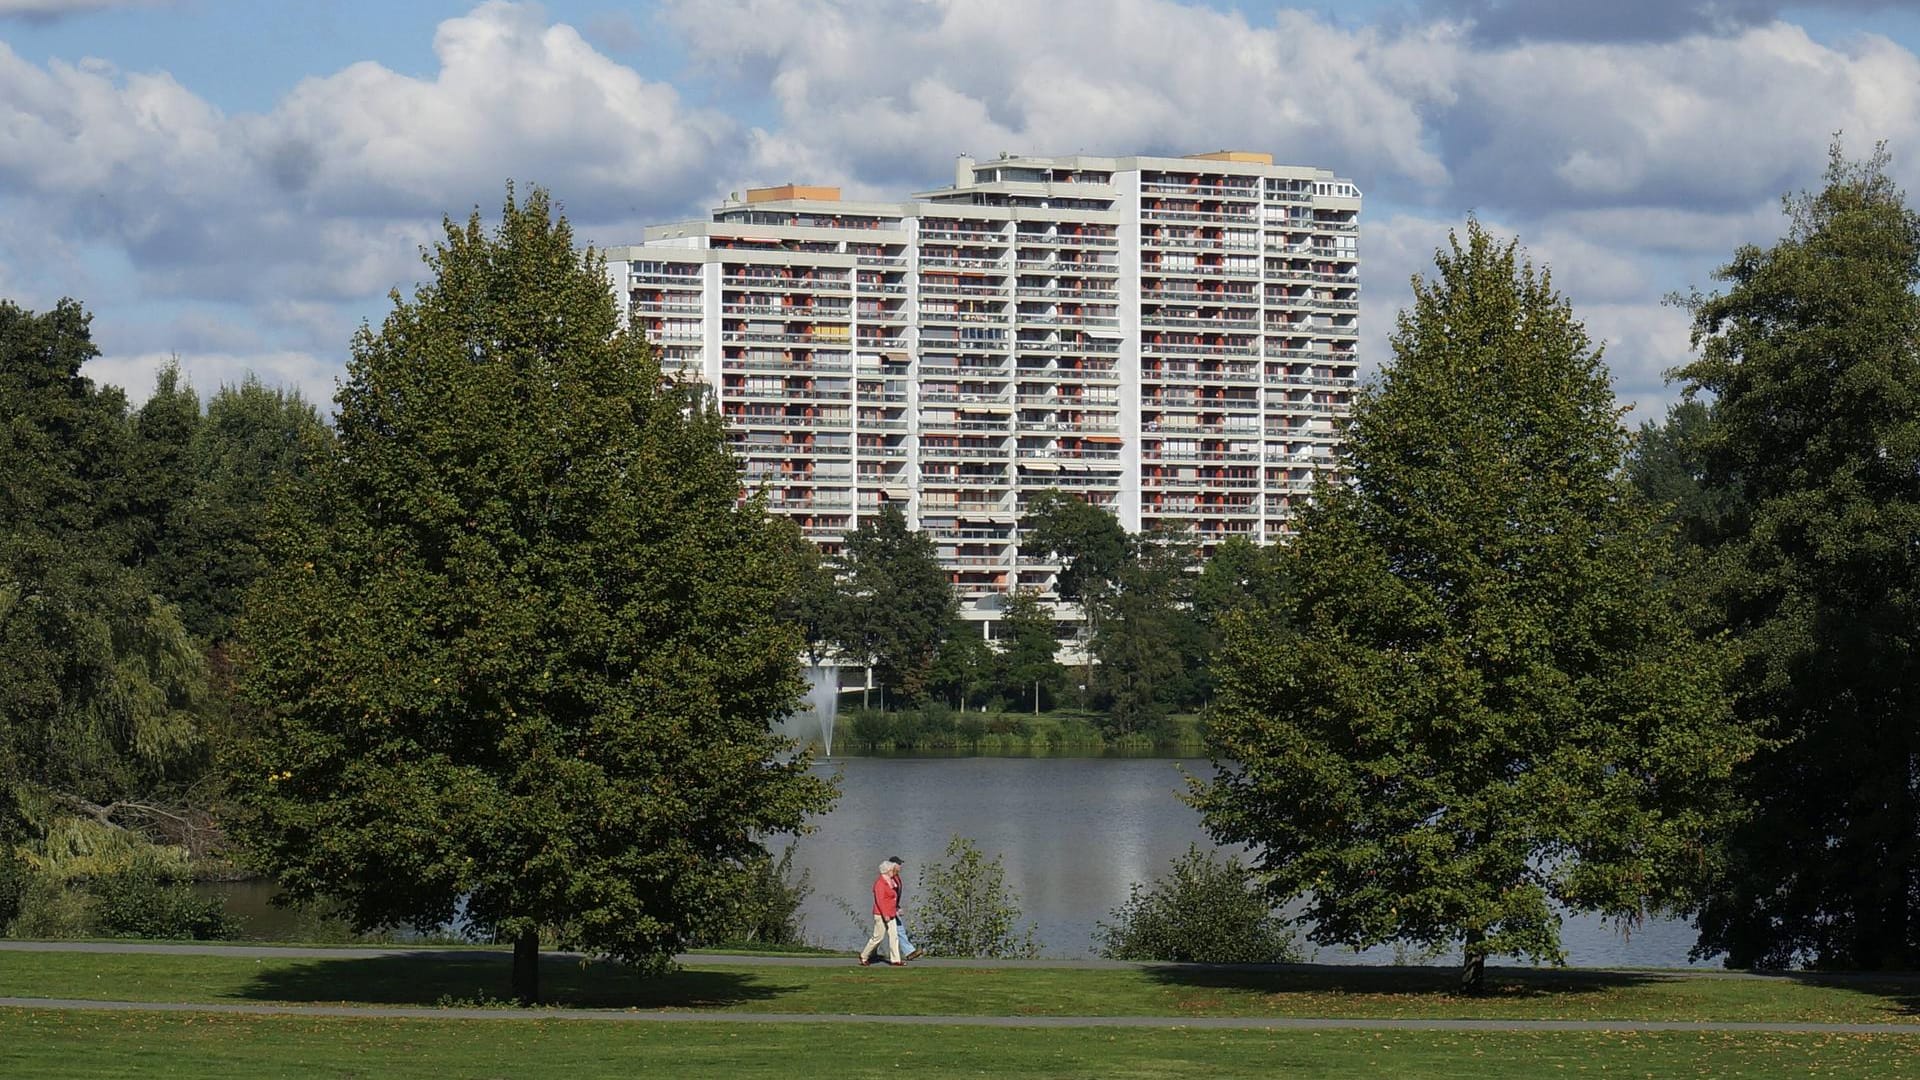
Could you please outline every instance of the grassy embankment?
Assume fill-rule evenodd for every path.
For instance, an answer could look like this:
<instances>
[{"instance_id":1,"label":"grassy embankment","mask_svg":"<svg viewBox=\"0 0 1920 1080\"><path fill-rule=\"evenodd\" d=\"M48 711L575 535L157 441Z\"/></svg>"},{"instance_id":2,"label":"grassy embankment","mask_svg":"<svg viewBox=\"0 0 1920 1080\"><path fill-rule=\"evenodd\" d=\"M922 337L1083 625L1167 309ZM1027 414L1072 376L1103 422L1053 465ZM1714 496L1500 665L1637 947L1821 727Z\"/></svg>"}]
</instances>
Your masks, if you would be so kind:
<instances>
[{"instance_id":1,"label":"grassy embankment","mask_svg":"<svg viewBox=\"0 0 1920 1080\"><path fill-rule=\"evenodd\" d=\"M867 1077L910 1070L920 1079L984 1075L1164 1078L1184 1075L1320 1077L1352 1076L1529 1078L1564 1073L1629 1076L1910 1077L1920 1056L1920 982L1899 979L1703 978L1648 972L1494 970L1486 998L1450 994L1452 972L1315 968L1268 972L1162 969L757 967L715 956L662 980L638 980L614 966L554 957L546 965L545 986L555 1002L610 1010L998 1016L1349 1017L1914 1023L1915 1035L1782 1034L1759 1032L1468 1032L955 1027L942 1025L618 1023L572 1020L397 1019L74 1013L45 1009L0 1009L0 1076L530 1077L699 1076ZM505 993L509 958L497 952L357 959L0 952L0 996L192 1003L490 1004Z\"/></svg>"},{"instance_id":2,"label":"grassy embankment","mask_svg":"<svg viewBox=\"0 0 1920 1080\"><path fill-rule=\"evenodd\" d=\"M614 1024L585 1021L398 1020L134 1014L110 1015L0 1009L0 1075L24 1077L190 1077L200 1080L315 1077L327 1080L451 1080L468 1076L592 1080L652 1076L677 1078L782 1076L783 1080L860 1080L907 1075L919 1080L982 1076L1162 1080L1191 1076L1301 1080L1390 1076L1398 1080L1535 1080L1546 1076L1739 1077L1747 1080L1824 1077L1852 1080L1911 1076L1918 1043L1912 1037L1840 1035L1286 1031L1247 1031L910 1027L846 1024Z\"/></svg>"},{"instance_id":3,"label":"grassy embankment","mask_svg":"<svg viewBox=\"0 0 1920 1080\"><path fill-rule=\"evenodd\" d=\"M640 979L617 965L549 956L542 985L552 1004L586 1008L892 1015L1405 1018L1846 1023L1911 1023L1920 1037L1920 980L1903 978L1793 976L1741 978L1627 971L1492 969L1490 994L1465 998L1452 992L1453 970L1316 966L1269 971L1166 967L1124 969L911 967L900 971L882 968L754 966L714 955L662 979ZM508 994L509 957L497 950L360 958L0 952L0 996L209 1003L288 1002L435 1006L497 1003Z\"/></svg>"}]
</instances>

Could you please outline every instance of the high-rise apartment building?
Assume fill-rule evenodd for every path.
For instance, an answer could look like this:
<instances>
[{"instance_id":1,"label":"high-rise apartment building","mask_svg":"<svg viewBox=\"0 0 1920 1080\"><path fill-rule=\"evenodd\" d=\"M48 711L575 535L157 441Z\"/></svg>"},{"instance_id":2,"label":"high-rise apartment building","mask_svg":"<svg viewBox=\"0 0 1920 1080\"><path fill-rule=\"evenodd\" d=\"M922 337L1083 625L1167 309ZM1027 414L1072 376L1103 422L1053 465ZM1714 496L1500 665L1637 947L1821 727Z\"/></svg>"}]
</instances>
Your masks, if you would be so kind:
<instances>
[{"instance_id":1,"label":"high-rise apartment building","mask_svg":"<svg viewBox=\"0 0 1920 1080\"><path fill-rule=\"evenodd\" d=\"M1110 508L1130 531L1184 525L1208 548L1229 537L1279 540L1317 470L1331 466L1337 420L1347 409L1356 374L1359 190L1323 169L1274 165L1267 154L1222 152L1181 157L959 159L954 186L887 203L843 201L837 188L790 186L754 190L716 209L709 220L646 229L644 243L608 252L613 286L630 324L644 328L670 367L698 377L714 389L749 486L766 485L772 505L828 550L887 500L936 541L971 617L988 618L1011 587L1047 587L1056 566L1019 555L1017 521L1028 498L1054 487Z\"/></svg>"}]
</instances>

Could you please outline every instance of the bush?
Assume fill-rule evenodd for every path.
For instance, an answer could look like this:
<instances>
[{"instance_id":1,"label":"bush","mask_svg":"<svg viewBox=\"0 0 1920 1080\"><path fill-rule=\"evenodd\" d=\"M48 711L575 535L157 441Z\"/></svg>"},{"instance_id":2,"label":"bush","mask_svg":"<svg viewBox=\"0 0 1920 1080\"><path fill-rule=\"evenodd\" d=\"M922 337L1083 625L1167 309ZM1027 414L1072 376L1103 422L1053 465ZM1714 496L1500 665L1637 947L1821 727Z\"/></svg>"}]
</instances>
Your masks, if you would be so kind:
<instances>
[{"instance_id":1,"label":"bush","mask_svg":"<svg viewBox=\"0 0 1920 1080\"><path fill-rule=\"evenodd\" d=\"M94 899L93 926L102 936L205 940L230 939L238 935L239 921L225 911L222 900L197 896L188 883L157 862L144 861L126 869L91 880L85 891Z\"/></svg>"},{"instance_id":2,"label":"bush","mask_svg":"<svg viewBox=\"0 0 1920 1080\"><path fill-rule=\"evenodd\" d=\"M1172 863L1171 874L1144 889L1136 883L1124 905L1112 912L1113 924L1100 923L1094 933L1102 956L1119 960L1215 963L1280 963L1297 961L1299 953L1287 922L1275 913L1251 871L1237 860L1202 851L1196 845Z\"/></svg>"},{"instance_id":3,"label":"bush","mask_svg":"<svg viewBox=\"0 0 1920 1080\"><path fill-rule=\"evenodd\" d=\"M0 847L0 935L4 935L21 911L30 880L30 870L25 861L17 856L10 847Z\"/></svg>"},{"instance_id":4,"label":"bush","mask_svg":"<svg viewBox=\"0 0 1920 1080\"><path fill-rule=\"evenodd\" d=\"M876 750L884 743L890 743L894 740L895 726L891 717L883 711L867 709L852 710L847 716L848 722L847 731L855 743L870 752Z\"/></svg>"},{"instance_id":5,"label":"bush","mask_svg":"<svg viewBox=\"0 0 1920 1080\"><path fill-rule=\"evenodd\" d=\"M997 713L987 723L988 733L1025 738L1031 734L1032 726L1027 717L1015 714Z\"/></svg>"},{"instance_id":6,"label":"bush","mask_svg":"<svg viewBox=\"0 0 1920 1080\"><path fill-rule=\"evenodd\" d=\"M749 860L743 868L742 883L733 906L695 938L693 944L704 946L736 945L793 946L804 944L804 926L798 911L812 890L809 870L794 878L792 862L794 847L789 845L776 860L765 852Z\"/></svg>"},{"instance_id":7,"label":"bush","mask_svg":"<svg viewBox=\"0 0 1920 1080\"><path fill-rule=\"evenodd\" d=\"M1017 895L1007 886L1000 856L988 860L972 840L956 835L948 844L944 859L926 866L916 892L909 893L908 929L917 946L933 955L955 957L1031 957L1037 954L1036 929L1030 924L1022 930L1017 927L1021 914Z\"/></svg>"},{"instance_id":8,"label":"bush","mask_svg":"<svg viewBox=\"0 0 1920 1080\"><path fill-rule=\"evenodd\" d=\"M83 890L68 887L66 882L46 873L29 871L22 890L18 913L10 929L10 935L17 938L51 940L85 937L92 935L91 899Z\"/></svg>"},{"instance_id":9,"label":"bush","mask_svg":"<svg viewBox=\"0 0 1920 1080\"><path fill-rule=\"evenodd\" d=\"M959 738L970 747L976 748L987 732L988 726L984 718L976 714L968 714L957 720L956 731Z\"/></svg>"}]
</instances>

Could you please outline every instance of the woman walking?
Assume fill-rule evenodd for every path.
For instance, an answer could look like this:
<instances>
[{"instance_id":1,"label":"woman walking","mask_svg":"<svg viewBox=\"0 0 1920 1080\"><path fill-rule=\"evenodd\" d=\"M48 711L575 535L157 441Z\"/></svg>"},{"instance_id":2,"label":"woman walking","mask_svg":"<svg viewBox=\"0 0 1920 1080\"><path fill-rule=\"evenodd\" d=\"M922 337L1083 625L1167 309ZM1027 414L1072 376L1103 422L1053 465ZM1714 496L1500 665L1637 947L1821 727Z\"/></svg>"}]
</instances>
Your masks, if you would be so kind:
<instances>
[{"instance_id":1,"label":"woman walking","mask_svg":"<svg viewBox=\"0 0 1920 1080\"><path fill-rule=\"evenodd\" d=\"M884 941L887 951L888 961L891 966L903 966L897 933L899 883L898 878L899 862L890 858L880 863L878 875L873 884L873 911L874 921L872 935L860 952L859 961L860 966L870 966L872 955Z\"/></svg>"}]
</instances>

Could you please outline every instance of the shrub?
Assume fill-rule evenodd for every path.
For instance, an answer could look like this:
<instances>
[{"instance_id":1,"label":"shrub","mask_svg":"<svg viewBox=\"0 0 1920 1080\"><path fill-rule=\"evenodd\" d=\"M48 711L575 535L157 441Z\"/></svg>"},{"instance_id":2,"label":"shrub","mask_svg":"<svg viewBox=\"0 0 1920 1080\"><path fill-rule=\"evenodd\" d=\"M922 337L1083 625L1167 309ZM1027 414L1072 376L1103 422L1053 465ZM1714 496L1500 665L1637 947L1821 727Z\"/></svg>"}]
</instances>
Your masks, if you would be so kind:
<instances>
[{"instance_id":1,"label":"shrub","mask_svg":"<svg viewBox=\"0 0 1920 1080\"><path fill-rule=\"evenodd\" d=\"M1285 920L1276 914L1251 871L1237 860L1195 847L1173 861L1170 875L1145 888L1135 884L1126 903L1111 913L1114 923L1100 923L1094 933L1102 956L1122 960L1215 963L1282 963L1299 959L1294 937Z\"/></svg>"},{"instance_id":2,"label":"shrub","mask_svg":"<svg viewBox=\"0 0 1920 1080\"><path fill-rule=\"evenodd\" d=\"M798 911L812 891L810 871L802 871L795 878L792 864L794 849L790 844L777 860L765 852L748 860L743 869L739 891L732 906L693 940L696 945L714 946L726 944L739 945L792 946L804 944L804 926Z\"/></svg>"},{"instance_id":3,"label":"shrub","mask_svg":"<svg viewBox=\"0 0 1920 1080\"><path fill-rule=\"evenodd\" d=\"M987 722L978 714L967 714L957 721L956 730L958 737L969 746L976 748L988 730Z\"/></svg>"},{"instance_id":4,"label":"shrub","mask_svg":"<svg viewBox=\"0 0 1920 1080\"><path fill-rule=\"evenodd\" d=\"M9 932L16 938L50 940L85 937L92 933L91 900L83 890L68 887L65 881L47 873L30 870L25 879L17 913Z\"/></svg>"},{"instance_id":5,"label":"shrub","mask_svg":"<svg viewBox=\"0 0 1920 1080\"><path fill-rule=\"evenodd\" d=\"M143 861L120 871L90 880L85 890L94 900L93 923L96 931L104 936L204 940L231 939L239 932L238 920L226 912L222 900L197 896L186 881L175 876L171 869L153 861Z\"/></svg>"},{"instance_id":6,"label":"shrub","mask_svg":"<svg viewBox=\"0 0 1920 1080\"><path fill-rule=\"evenodd\" d=\"M1027 718L1018 714L997 713L987 723L987 729L990 733L1024 738L1030 736L1032 725Z\"/></svg>"},{"instance_id":7,"label":"shrub","mask_svg":"<svg viewBox=\"0 0 1920 1080\"><path fill-rule=\"evenodd\" d=\"M891 717L881 710L859 709L849 713L847 730L853 741L867 751L877 750L883 743L890 743L894 740L895 726Z\"/></svg>"},{"instance_id":8,"label":"shrub","mask_svg":"<svg viewBox=\"0 0 1920 1080\"><path fill-rule=\"evenodd\" d=\"M1001 857L987 859L972 840L955 834L947 846L944 858L926 866L916 892L909 892L908 929L918 947L934 955L956 957L1030 957L1037 954L1036 929L1030 924L1023 929L1017 927L1021 917L1018 896L1007 886Z\"/></svg>"},{"instance_id":9,"label":"shrub","mask_svg":"<svg viewBox=\"0 0 1920 1080\"><path fill-rule=\"evenodd\" d=\"M18 857L10 847L0 847L0 936L4 934L20 913L30 880L30 871L24 860Z\"/></svg>"}]
</instances>

